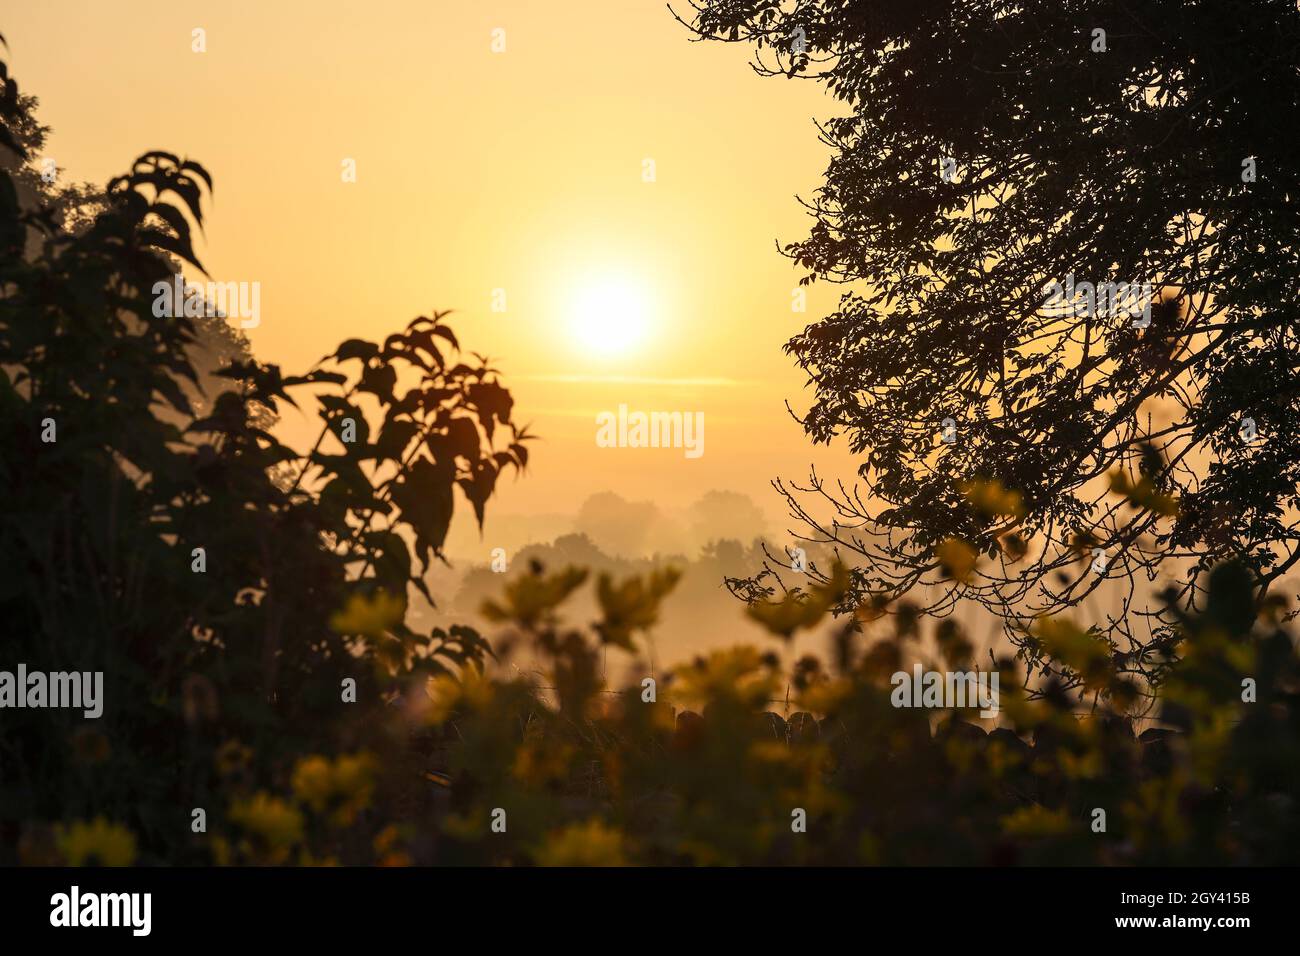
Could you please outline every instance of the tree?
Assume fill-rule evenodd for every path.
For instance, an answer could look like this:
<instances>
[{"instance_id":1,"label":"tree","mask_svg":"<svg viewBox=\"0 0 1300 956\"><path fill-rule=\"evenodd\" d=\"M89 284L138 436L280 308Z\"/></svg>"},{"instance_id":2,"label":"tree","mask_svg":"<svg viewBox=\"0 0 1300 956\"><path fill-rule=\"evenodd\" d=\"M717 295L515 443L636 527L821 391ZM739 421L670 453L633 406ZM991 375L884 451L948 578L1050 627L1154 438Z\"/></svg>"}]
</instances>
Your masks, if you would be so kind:
<instances>
[{"instance_id":1,"label":"tree","mask_svg":"<svg viewBox=\"0 0 1300 956\"><path fill-rule=\"evenodd\" d=\"M19 207L45 210L53 223L69 234L82 234L106 208L107 198L103 187L88 183L63 182L62 172L44 152L50 129L36 120L39 102L36 97L24 94L17 98L8 129L18 149L0 149L0 168L12 178ZM223 316L206 312L193 318L195 340L187 351L197 373L197 384L180 382L188 400L197 411L209 407L212 392L224 383L214 375L233 360L250 360L252 356L247 337ZM35 256L43 239L39 229L28 229L27 255ZM256 410L258 427L268 428L274 424L274 416L265 408ZM176 257L158 250L170 263L173 274L182 272L182 265Z\"/></svg>"},{"instance_id":2,"label":"tree","mask_svg":"<svg viewBox=\"0 0 1300 956\"><path fill-rule=\"evenodd\" d=\"M214 827L247 811L252 796L230 786L228 754L248 753L244 788L280 773L297 758L359 747L405 751L407 730L394 725L387 702L407 685L484 661L487 643L468 627L417 633L407 622L408 600L430 596L422 572L441 553L459 488L480 522L501 470L526 466L528 436L512 419L513 399L486 358L464 359L443 312L418 318L381 342L351 338L307 372L293 376L231 348L230 360L205 379L221 389L194 403L205 383L195 357L201 319L158 307L157 285L170 286L178 260L202 270L191 238L213 180L201 165L162 151L148 152L93 198L89 222L63 215L22 165L36 127L30 105L0 60L0 151L11 155L0 171L0 582L0 658L47 673L103 673L103 718L86 722L80 710L7 709L0 744L0 854L53 819L102 817L127 825L147 859L192 860L178 808L207 807ZM268 413L309 401L321 420L320 436L310 450L289 448L267 429ZM415 781L407 761L393 760L385 771Z\"/></svg>"},{"instance_id":3,"label":"tree","mask_svg":"<svg viewBox=\"0 0 1300 956\"><path fill-rule=\"evenodd\" d=\"M821 82L846 110L818 127L831 156L823 185L805 205L813 222L808 237L783 247L811 281L849 283L835 311L810 324L785 347L807 373L816 396L801 422L815 443L842 436L862 459L855 486L777 484L810 539L831 543L857 564L845 610L873 592L896 596L939 584L931 610L942 614L964 597L996 610L1022 648L1030 619L1078 604L1101 587L1117 590L1124 611L1092 626L1138 675L1158 682L1172 621L1144 585L1163 569L1180 580L1178 606L1197 606L1204 571L1233 555L1268 589L1300 561L1296 509L1300 467L1300 246L1297 242L1300 127L1299 14L1294 3L1163 0L1131 5L1103 0L870 0L703 0L685 21L703 39L754 44L756 72ZM782 560L774 558L761 575L733 585L749 599L772 593Z\"/></svg>"}]
</instances>

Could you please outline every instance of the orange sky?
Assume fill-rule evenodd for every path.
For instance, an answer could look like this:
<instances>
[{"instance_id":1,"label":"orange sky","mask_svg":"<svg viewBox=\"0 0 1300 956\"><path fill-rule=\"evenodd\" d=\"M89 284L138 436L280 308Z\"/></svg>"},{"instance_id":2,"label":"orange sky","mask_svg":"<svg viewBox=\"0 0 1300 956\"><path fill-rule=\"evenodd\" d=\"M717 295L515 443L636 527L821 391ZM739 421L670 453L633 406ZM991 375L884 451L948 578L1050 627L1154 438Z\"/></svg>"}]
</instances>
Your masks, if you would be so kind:
<instances>
[{"instance_id":1,"label":"orange sky","mask_svg":"<svg viewBox=\"0 0 1300 956\"><path fill-rule=\"evenodd\" d=\"M248 332L257 357L299 371L353 335L378 339L432 308L454 309L453 325L466 347L493 355L539 441L528 476L501 486L497 515L573 511L595 491L680 509L714 487L747 493L784 528L769 478L805 476L810 461L830 475L852 475L846 454L812 448L781 403L803 404L803 377L780 348L789 335L834 304L835 289L813 289L805 316L790 310L797 273L774 244L801 238L808 224L794 196L812 194L827 159L812 122L838 109L813 83L755 77L743 46L693 43L660 0L437 2L130 2L44 0L5 11L12 72L42 101L38 117L55 130L46 151L71 179L103 182L146 149L163 148L204 162L217 184L201 255L214 280L261 282L261 326ZM690 460L680 450L597 448L595 414L622 404L634 409L705 412L705 454ZM573 326L577 304L602 282L633 291L648 327L642 341L624 354L602 355ZM293 439L309 430L291 409L282 424ZM191 52L191 30L206 29L207 53ZM356 159L357 183L341 181L344 158ZM494 289L505 290L507 312L491 311ZM491 51L494 28L505 30L505 52ZM641 178L646 158L654 160L656 181Z\"/></svg>"}]
</instances>

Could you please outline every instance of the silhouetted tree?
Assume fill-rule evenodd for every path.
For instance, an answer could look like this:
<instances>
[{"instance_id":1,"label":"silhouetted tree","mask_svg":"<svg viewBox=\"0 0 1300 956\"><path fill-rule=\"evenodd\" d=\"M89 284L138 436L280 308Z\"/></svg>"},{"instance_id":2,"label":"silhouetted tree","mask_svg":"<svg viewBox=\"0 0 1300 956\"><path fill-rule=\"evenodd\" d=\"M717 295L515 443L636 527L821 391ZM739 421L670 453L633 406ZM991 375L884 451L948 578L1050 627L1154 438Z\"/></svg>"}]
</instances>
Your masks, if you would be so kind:
<instances>
[{"instance_id":1,"label":"silhouetted tree","mask_svg":"<svg viewBox=\"0 0 1300 956\"><path fill-rule=\"evenodd\" d=\"M1300 464L1300 246L1297 242L1300 132L1299 13L1293 2L1052 0L704 0L678 16L702 38L755 45L757 72L821 82L846 109L818 127L832 154L823 185L806 205L813 222L808 238L783 247L811 281L850 283L836 310L811 324L786 344L816 391L802 424L816 443L841 436L862 459L857 486L777 484L812 540L830 542L857 565L845 609L872 591L898 595L938 583L934 612L973 597L1006 618L1012 639L1023 640L1028 618L1078 603L1100 587L1118 592L1123 611L1095 627L1148 680L1160 677L1152 650L1170 635L1168 612L1145 616L1143 586L1163 565L1181 580L1180 603L1196 606L1203 571L1229 556L1239 557L1267 589L1300 560L1296 511ZM751 599L773 591L777 562L736 589Z\"/></svg>"},{"instance_id":2,"label":"silhouetted tree","mask_svg":"<svg viewBox=\"0 0 1300 956\"><path fill-rule=\"evenodd\" d=\"M103 672L103 717L85 722L80 710L6 709L0 745L0 855L51 821L104 818L125 823L149 859L184 860L201 848L186 841L180 808L206 807L215 826L260 804L244 790L302 758L366 745L375 752L406 747L406 727L391 736L388 701L409 683L483 660L488 645L467 627L417 633L407 622L408 597L429 596L422 571L442 553L458 486L480 521L501 470L526 465L525 435L512 421L513 398L485 359L464 360L442 314L418 318L380 342L352 338L301 376L253 360L232 340L227 361L207 379L221 390L192 401L203 381L195 362L200 318L157 307L156 284L171 285L178 260L201 269L191 238L212 180L201 165L158 150L145 154L94 198L84 224L24 168L37 125L0 60L0 151L11 155L0 173L0 582L0 659L48 672ZM310 450L288 447L266 429L267 413L305 400L320 417L320 436ZM230 787L231 753L245 753L243 786ZM388 769L414 782L414 769L390 760Z\"/></svg>"}]
</instances>

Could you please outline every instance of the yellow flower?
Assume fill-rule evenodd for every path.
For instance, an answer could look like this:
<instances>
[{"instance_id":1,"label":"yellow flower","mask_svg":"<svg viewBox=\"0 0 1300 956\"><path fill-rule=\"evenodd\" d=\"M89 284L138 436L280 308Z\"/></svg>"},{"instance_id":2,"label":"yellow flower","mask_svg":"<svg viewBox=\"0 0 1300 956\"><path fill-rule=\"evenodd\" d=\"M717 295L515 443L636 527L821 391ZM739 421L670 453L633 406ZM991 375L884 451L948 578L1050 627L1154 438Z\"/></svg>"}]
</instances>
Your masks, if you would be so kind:
<instances>
[{"instance_id":1,"label":"yellow flower","mask_svg":"<svg viewBox=\"0 0 1300 956\"><path fill-rule=\"evenodd\" d=\"M130 866L136 857L136 843L134 835L123 826L109 823L100 816L91 823L80 821L74 823L66 830L62 827L57 828L56 843L68 863L73 866L92 864L111 866Z\"/></svg>"},{"instance_id":2,"label":"yellow flower","mask_svg":"<svg viewBox=\"0 0 1300 956\"><path fill-rule=\"evenodd\" d=\"M645 577L633 576L616 586L611 575L602 573L598 581L597 594L603 617L597 627L603 642L634 650L633 633L639 630L648 631L658 622L660 603L673 590L681 576L680 570L671 568L657 569Z\"/></svg>"},{"instance_id":3,"label":"yellow flower","mask_svg":"<svg viewBox=\"0 0 1300 956\"><path fill-rule=\"evenodd\" d=\"M334 769L334 783L337 792L354 798L364 796L367 800L374 786L375 760L371 755L363 753L349 755L342 755L336 758Z\"/></svg>"},{"instance_id":4,"label":"yellow flower","mask_svg":"<svg viewBox=\"0 0 1300 956\"><path fill-rule=\"evenodd\" d=\"M832 568L830 577L823 583L813 583L806 592L797 588L786 593L780 601L765 600L751 605L746 609L748 615L766 628L770 633L789 640L797 630L812 628L820 622L829 610L836 606L846 595L850 582L847 568L837 560Z\"/></svg>"},{"instance_id":5,"label":"yellow flower","mask_svg":"<svg viewBox=\"0 0 1300 956\"><path fill-rule=\"evenodd\" d=\"M427 681L426 690L430 703L425 711L425 718L430 725L437 726L446 722L459 711L486 712L491 705L496 692L496 684L476 668L468 667L458 677L446 674L436 676Z\"/></svg>"},{"instance_id":6,"label":"yellow flower","mask_svg":"<svg viewBox=\"0 0 1300 956\"><path fill-rule=\"evenodd\" d=\"M330 627L338 633L348 635L361 635L369 637L381 637L395 625L403 620L406 610L406 600L404 596L390 594L381 588L369 596L359 593L353 594L342 611L336 612L330 619Z\"/></svg>"},{"instance_id":7,"label":"yellow flower","mask_svg":"<svg viewBox=\"0 0 1300 956\"><path fill-rule=\"evenodd\" d=\"M1189 781L1185 773L1177 771L1169 777L1148 780L1139 785L1136 794L1123 808L1123 813L1139 847L1167 844L1179 845L1187 839L1188 825L1180 808L1180 797Z\"/></svg>"},{"instance_id":8,"label":"yellow flower","mask_svg":"<svg viewBox=\"0 0 1300 956\"><path fill-rule=\"evenodd\" d=\"M402 832L397 826L389 825L382 830L375 836L373 843L378 865L389 867L411 866L411 857L401 849L399 844L402 838Z\"/></svg>"},{"instance_id":9,"label":"yellow flower","mask_svg":"<svg viewBox=\"0 0 1300 956\"><path fill-rule=\"evenodd\" d=\"M512 773L517 779L531 786L540 788L552 784L560 784L566 779L574 752L573 746L560 742L552 742L542 738L525 739L516 752Z\"/></svg>"},{"instance_id":10,"label":"yellow flower","mask_svg":"<svg viewBox=\"0 0 1300 956\"><path fill-rule=\"evenodd\" d=\"M373 846L376 853L382 856L395 850L401 838L401 832L397 826L390 824L377 833L373 840Z\"/></svg>"},{"instance_id":11,"label":"yellow flower","mask_svg":"<svg viewBox=\"0 0 1300 956\"><path fill-rule=\"evenodd\" d=\"M368 805L373 794L376 765L374 758L370 754L340 755L332 764L328 758L318 755L311 755L298 761L291 778L294 795L315 812L322 813L332 805L331 822L339 826L348 826L353 820L357 812Z\"/></svg>"},{"instance_id":12,"label":"yellow flower","mask_svg":"<svg viewBox=\"0 0 1300 956\"><path fill-rule=\"evenodd\" d=\"M850 699L854 691L854 683L845 679L832 679L812 684L797 697L800 709L823 714L835 712Z\"/></svg>"},{"instance_id":13,"label":"yellow flower","mask_svg":"<svg viewBox=\"0 0 1300 956\"><path fill-rule=\"evenodd\" d=\"M310 755L299 760L292 774L291 782L293 791L298 800L306 804L318 812L323 811L329 801L333 787L330 764L327 758L317 755Z\"/></svg>"},{"instance_id":14,"label":"yellow flower","mask_svg":"<svg viewBox=\"0 0 1300 956\"><path fill-rule=\"evenodd\" d=\"M286 801L261 791L250 799L237 800L231 807L230 818L245 829L263 838L268 845L274 848L287 848L302 839L303 819L301 813Z\"/></svg>"},{"instance_id":15,"label":"yellow flower","mask_svg":"<svg viewBox=\"0 0 1300 956\"><path fill-rule=\"evenodd\" d=\"M246 769L252 758L252 751L247 747L234 740L230 740L223 743L216 752L214 758L219 773L223 776L231 776L241 772Z\"/></svg>"},{"instance_id":16,"label":"yellow flower","mask_svg":"<svg viewBox=\"0 0 1300 956\"><path fill-rule=\"evenodd\" d=\"M742 645L727 649L714 651L677 673L679 683L675 686L675 697L689 704L705 704L722 700L740 701L749 706L762 707L776 692L777 676L765 656L752 646Z\"/></svg>"},{"instance_id":17,"label":"yellow flower","mask_svg":"<svg viewBox=\"0 0 1300 956\"><path fill-rule=\"evenodd\" d=\"M1073 622L1061 617L1043 617L1034 624L1034 635L1053 658L1078 672L1089 688L1102 687L1114 673L1111 648L1102 637L1089 630L1085 630Z\"/></svg>"},{"instance_id":18,"label":"yellow flower","mask_svg":"<svg viewBox=\"0 0 1300 956\"><path fill-rule=\"evenodd\" d=\"M232 849L229 842L223 837L219 835L214 835L210 841L210 848L212 855L214 865L219 866L230 866L232 858Z\"/></svg>"},{"instance_id":19,"label":"yellow flower","mask_svg":"<svg viewBox=\"0 0 1300 956\"><path fill-rule=\"evenodd\" d=\"M332 822L338 826L350 825L358 812L368 806L374 790L376 767L374 759L368 754L341 755L336 759L333 771L333 783L335 792L342 801L332 816Z\"/></svg>"},{"instance_id":20,"label":"yellow flower","mask_svg":"<svg viewBox=\"0 0 1300 956\"><path fill-rule=\"evenodd\" d=\"M1000 480L993 479L986 481L972 481L959 483L958 488L978 513L988 520L1010 516L1018 519L1024 517L1025 509L1022 494L1018 491L1006 488Z\"/></svg>"},{"instance_id":21,"label":"yellow flower","mask_svg":"<svg viewBox=\"0 0 1300 956\"><path fill-rule=\"evenodd\" d=\"M1001 819L1003 830L1007 835L1030 838L1058 836L1069 832L1072 826L1070 819L1064 810L1052 810L1039 806L1022 807Z\"/></svg>"},{"instance_id":22,"label":"yellow flower","mask_svg":"<svg viewBox=\"0 0 1300 956\"><path fill-rule=\"evenodd\" d=\"M1131 507L1149 510L1158 516L1169 517L1176 517L1179 510L1179 500L1175 497L1164 493L1159 490L1148 475L1143 475L1136 482L1125 472L1118 469L1107 474L1111 491L1126 498Z\"/></svg>"},{"instance_id":23,"label":"yellow flower","mask_svg":"<svg viewBox=\"0 0 1300 956\"><path fill-rule=\"evenodd\" d=\"M970 583L977 565L978 555L974 548L966 542L956 538L948 538L935 548L934 554L940 565L941 572L947 577L961 583Z\"/></svg>"},{"instance_id":24,"label":"yellow flower","mask_svg":"<svg viewBox=\"0 0 1300 956\"><path fill-rule=\"evenodd\" d=\"M1101 752L1096 749L1089 749L1077 755L1068 750L1064 749L1060 752L1060 760L1061 770L1068 779L1092 779L1098 777L1103 769Z\"/></svg>"},{"instance_id":25,"label":"yellow flower","mask_svg":"<svg viewBox=\"0 0 1300 956\"><path fill-rule=\"evenodd\" d=\"M592 819L583 824L574 824L550 834L536 853L536 861L543 866L587 866L606 867L626 865L623 834L619 830L609 827L598 819Z\"/></svg>"},{"instance_id":26,"label":"yellow flower","mask_svg":"<svg viewBox=\"0 0 1300 956\"><path fill-rule=\"evenodd\" d=\"M548 577L538 568L531 574L518 577L505 585L505 601L500 603L490 599L484 602L481 612L488 620L495 622L511 621L525 628L534 628L554 618L556 608L587 579L588 573L585 569L568 567Z\"/></svg>"}]
</instances>

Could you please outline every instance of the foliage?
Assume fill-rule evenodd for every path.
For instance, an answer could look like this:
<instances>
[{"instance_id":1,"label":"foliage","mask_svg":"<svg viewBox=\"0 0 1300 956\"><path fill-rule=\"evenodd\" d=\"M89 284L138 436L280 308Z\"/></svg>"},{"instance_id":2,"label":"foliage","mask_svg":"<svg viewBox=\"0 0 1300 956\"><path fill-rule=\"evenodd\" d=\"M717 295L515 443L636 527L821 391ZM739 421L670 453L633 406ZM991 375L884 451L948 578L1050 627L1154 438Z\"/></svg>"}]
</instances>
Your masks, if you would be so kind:
<instances>
[{"instance_id":1,"label":"foliage","mask_svg":"<svg viewBox=\"0 0 1300 956\"><path fill-rule=\"evenodd\" d=\"M468 685L448 680L428 718L435 732L431 759L445 770L446 853L457 862L546 863L567 846L566 862L700 864L1278 863L1294 859L1300 837L1296 760L1300 753L1300 660L1275 600L1256 606L1250 573L1231 563L1212 572L1204 614L1178 616L1186 653L1166 679L1160 724L1138 737L1116 694L1080 713L1081 698L1056 684L1031 701L1013 659L1000 659L1002 726L987 733L967 711L905 709L891 705L890 676L922 651L915 633L878 614L833 630L831 664L805 657L784 677L775 656L744 646L678 667L649 702L643 685L603 693L590 682L557 681L558 703L521 679L476 679ZM558 613L530 611L512 624L550 652L555 675L591 674L599 644L561 626ZM1108 655L1096 656L1097 639L1060 620L1046 632L1099 683L1126 680ZM572 593L573 570L550 575L535 567L530 590L558 606ZM968 648L951 632L937 642L936 669L968 668ZM788 720L767 709L773 694L789 680L795 690ZM508 831L494 835L487 822L498 807L508 814ZM769 625L774 637L788 638L786 617L776 616ZM791 829L795 809L807 811L807 833ZM1106 810L1106 831L1094 831L1095 809ZM574 842L573 833L585 829L595 834L588 843ZM1244 679L1254 680L1256 697L1243 693Z\"/></svg>"},{"instance_id":2,"label":"foliage","mask_svg":"<svg viewBox=\"0 0 1300 956\"><path fill-rule=\"evenodd\" d=\"M212 179L201 165L161 151L146 153L93 200L88 224L58 212L21 164L37 135L30 104L0 61L0 148L12 158L0 172L0 608L3 662L49 672L103 672L104 715L92 722L69 710L6 709L0 731L0 848L27 844L38 859L53 846L110 845L114 860L129 854L101 820L128 827L141 859L184 861L208 855L189 840L192 808L206 809L210 824L275 820L274 835L294 832L273 804L256 798L258 783L288 778L303 755L402 748L385 699L407 680L456 670L488 656L487 643L469 627L418 633L405 623L409 599L429 599L422 572L441 552L459 488L480 522L502 469L525 467L527 434L515 426L511 396L485 358L464 359L443 313L422 317L380 342L351 338L306 373L292 376L231 349L232 360L204 379L195 363L197 324L192 318L154 314L154 283L171 282L177 259L202 270L192 241ZM284 402L318 413L320 438L306 451L285 446L267 427ZM20 825L60 819L88 821L60 838L47 826L20 832ZM219 394L201 394L205 381L220 384Z\"/></svg>"},{"instance_id":3,"label":"foliage","mask_svg":"<svg viewBox=\"0 0 1300 956\"><path fill-rule=\"evenodd\" d=\"M700 0L679 5L700 38L753 46L756 72L823 83L845 111L818 128L832 154L823 185L806 204L812 223L808 237L785 246L804 279L851 284L834 311L809 325L786 345L816 391L802 424L815 442L842 436L860 459L860 488L836 487L815 475L806 487L777 482L810 540L833 544L854 567L854 592L899 594L934 585L933 613L946 615L960 599L978 600L1004 619L1014 641L1035 617L1075 607L1099 588L1124 596L1125 610L1143 610L1142 587L1162 569L1179 582L1181 608L1195 607L1209 569L1230 557L1243 561L1266 589L1294 567L1300 552L1297 487L1300 483L1300 292L1295 210L1299 12L1294 3L1166 0L1119 6L1106 0L878 0ZM1151 285L1149 320L1069 296L1049 308L1047 285L1074 282ZM1119 613L1103 624L1113 640L1135 654L1174 635L1172 610L1151 600L1156 618ZM936 551L955 538L998 560L971 577L950 574ZM1021 497L1016 514L982 511L962 490L970 482L998 483ZM773 592L769 574L735 584L749 600ZM1079 540L1109 556L1104 573L1079 560ZM1106 499L1111 485L1133 491L1122 504ZM951 442L938 438L949 418Z\"/></svg>"},{"instance_id":4,"label":"foliage","mask_svg":"<svg viewBox=\"0 0 1300 956\"><path fill-rule=\"evenodd\" d=\"M917 633L880 614L832 628L829 663L808 655L786 674L777 655L742 646L688 662L656 680L609 690L599 676L604 634L631 609L610 607L587 631L565 625L563 607L586 576L578 569L530 568L493 612L505 628L496 646L504 650L525 643L546 663L545 682L501 668L442 675L426 687L411 686L399 705L425 772L421 792L369 815L375 765L358 756L301 759L288 787L243 798L230 817L234 832L212 838L219 861L439 863L484 865L1271 864L1291 862L1300 848L1300 658L1276 600L1257 606L1248 570L1225 564L1209 575L1206 612L1179 616L1185 654L1165 680L1159 724L1138 736L1116 693L1091 707L1058 684L1031 700L1013 658L995 661L1001 679L1000 726L988 732L968 709L900 709L891 700L891 676L913 659L944 671L972 666L960 634L937 634L938 657L927 659ZM1113 660L1096 654L1097 639L1064 621L1044 622L1043 638L1100 684L1124 681ZM647 580L631 580L619 591L641 595L634 616L652 621L662 597ZM781 688L788 687L785 718L770 709ZM784 617L770 623L774 638L788 639ZM797 811L806 814L806 833L794 827Z\"/></svg>"},{"instance_id":5,"label":"foliage","mask_svg":"<svg viewBox=\"0 0 1300 956\"><path fill-rule=\"evenodd\" d=\"M196 408L193 321L153 315L149 289L172 276L172 256L201 268L191 240L211 178L199 164L154 151L109 185L90 221L74 228L0 170L0 652L4 660L50 671L103 671L105 715L93 722L65 710L5 710L0 732L0 863L441 864L1290 863L1300 848L1300 663L1279 602L1261 594L1257 560L1222 563L1209 572L1200 610L1169 594L1169 637L1134 662L1093 627L1041 616L1018 633L1022 658L992 660L1001 680L1001 726L988 733L965 713L894 707L891 677L914 661L949 669L973 666L972 642L949 620L923 643L916 608L862 586L842 564L749 610L776 638L779 652L839 611L825 659L807 654L787 669L778 651L733 647L611 690L606 657L637 654L678 577L675 570L594 582L599 618L587 628L568 625L563 606L590 578L586 569L530 567L484 609L501 631L493 645L464 626L420 634L408 625L413 601L429 599L421 572L441 553L458 486L480 521L502 469L527 464L526 434L513 424L511 397L485 359L465 363L442 315L419 318L381 343L352 338L300 376L240 355L218 372L225 389ZM1040 503L1008 476L957 488L968 511L990 521L1023 520ZM964 526L927 543L951 578L975 578L988 551ZM266 415L310 399L323 424L314 448L290 449L266 428ZM29 103L2 69L0 146L21 157ZM1161 728L1133 736L1134 667L1161 676ZM544 669L544 681L509 669L511 655L525 647ZM1158 504L1166 488L1116 482L1116 492ZM1107 811L1106 832L1092 829L1096 808ZM1030 688L1030 666L1046 681Z\"/></svg>"}]
</instances>

